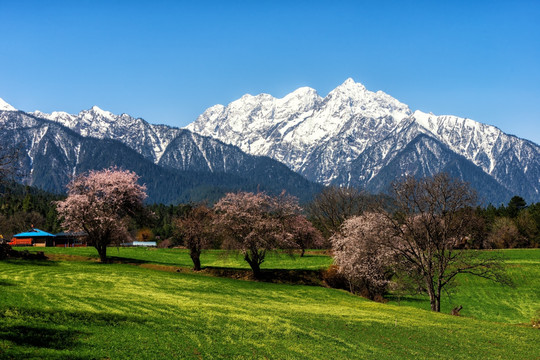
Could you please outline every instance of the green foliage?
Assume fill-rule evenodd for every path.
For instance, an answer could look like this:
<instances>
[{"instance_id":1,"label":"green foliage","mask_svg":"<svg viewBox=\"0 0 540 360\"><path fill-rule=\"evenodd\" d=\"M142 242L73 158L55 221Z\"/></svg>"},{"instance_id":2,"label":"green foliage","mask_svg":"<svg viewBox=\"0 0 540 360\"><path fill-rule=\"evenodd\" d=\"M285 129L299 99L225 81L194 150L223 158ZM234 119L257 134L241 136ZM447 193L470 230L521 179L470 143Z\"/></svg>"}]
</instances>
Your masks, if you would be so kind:
<instances>
[{"instance_id":1,"label":"green foliage","mask_svg":"<svg viewBox=\"0 0 540 360\"><path fill-rule=\"evenodd\" d=\"M342 291L320 287L282 285L211 277L203 275L157 271L129 265L71 261L43 262L16 260L0 263L0 285L2 289L0 300L0 358L88 359L171 358L194 359L204 358L239 359L265 358L272 359L433 359L533 359L540 351L538 331L530 326L518 326L433 313L409 307L375 303ZM144 249L144 253L153 256L154 251Z\"/></svg>"},{"instance_id":2,"label":"green foliage","mask_svg":"<svg viewBox=\"0 0 540 360\"><path fill-rule=\"evenodd\" d=\"M174 234L174 228L172 224L174 218L180 217L189 212L192 207L190 204L166 205L162 204L151 204L146 207L149 213L153 214L153 216L149 216L148 221L138 221L136 225L138 227L142 227L147 226L151 228L155 236L162 240L171 238Z\"/></svg>"},{"instance_id":3,"label":"green foliage","mask_svg":"<svg viewBox=\"0 0 540 360\"><path fill-rule=\"evenodd\" d=\"M26 231L33 225L47 232L56 233L61 231L60 223L53 202L64 198L64 196L51 193L32 187L12 183L0 186L0 232L5 238L9 238L14 234L19 232Z\"/></svg>"},{"instance_id":4,"label":"green foliage","mask_svg":"<svg viewBox=\"0 0 540 360\"><path fill-rule=\"evenodd\" d=\"M484 227L482 232L475 234L475 238L470 240L473 248L498 247L513 247L528 248L540 247L540 203L527 205L524 199L518 196L514 196L510 201L507 206L502 205L497 208L490 204L485 208L477 208L476 213L484 222ZM506 231L501 231L502 224L505 224ZM507 240L501 241L502 236Z\"/></svg>"}]
</instances>

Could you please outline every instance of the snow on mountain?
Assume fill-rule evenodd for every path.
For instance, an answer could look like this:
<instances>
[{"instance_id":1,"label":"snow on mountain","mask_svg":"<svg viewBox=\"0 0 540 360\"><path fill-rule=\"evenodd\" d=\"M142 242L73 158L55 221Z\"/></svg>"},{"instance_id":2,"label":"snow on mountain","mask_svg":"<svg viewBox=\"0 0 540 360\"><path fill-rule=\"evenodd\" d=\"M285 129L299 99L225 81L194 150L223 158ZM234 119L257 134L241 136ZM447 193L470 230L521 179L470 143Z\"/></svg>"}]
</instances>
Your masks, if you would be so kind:
<instances>
[{"instance_id":1,"label":"snow on mountain","mask_svg":"<svg viewBox=\"0 0 540 360\"><path fill-rule=\"evenodd\" d=\"M540 174L540 147L534 143L504 133L496 127L451 115L439 116L418 111L412 112L408 106L381 91L373 92L351 79L347 80L323 98L310 88L301 88L280 99L264 94L255 96L246 95L226 106L217 105L208 109L186 128L204 135L215 137L227 143L238 146L247 153L272 157L312 180L325 184L367 186L405 147L419 136L424 135L431 137L453 152L471 162L509 191L516 193L520 189L540 201L540 182L536 174ZM423 146L434 146L432 142L422 141ZM360 173L356 171L359 166L365 170ZM514 174L523 170L523 177ZM364 159L362 165L356 159Z\"/></svg>"},{"instance_id":2,"label":"snow on mountain","mask_svg":"<svg viewBox=\"0 0 540 360\"><path fill-rule=\"evenodd\" d=\"M6 102L1 98L0 99L0 111L14 111L18 110L16 109L12 106Z\"/></svg>"},{"instance_id":3,"label":"snow on mountain","mask_svg":"<svg viewBox=\"0 0 540 360\"><path fill-rule=\"evenodd\" d=\"M321 189L320 185L310 182L284 165L267 157L259 157L244 153L237 147L226 144L216 139L199 135L184 129L171 128L164 125L151 125L140 119L135 119L124 114L118 116L95 107L75 115L58 112L47 114L36 112L31 114L20 111L0 111L0 128L4 139L20 149L19 168L21 172L20 182L56 192L65 191L65 186L73 176L92 169L100 169L114 165L137 172L148 188L150 201L173 203L180 201L214 201L226 192L235 190L252 191L259 189L276 195L285 190L305 202ZM154 157L159 154L159 161Z\"/></svg>"},{"instance_id":4,"label":"snow on mountain","mask_svg":"<svg viewBox=\"0 0 540 360\"><path fill-rule=\"evenodd\" d=\"M161 125L153 125L140 118L134 118L126 114L116 115L108 111L103 110L97 106L93 106L91 109L82 111L76 115L63 112L54 112L48 114L37 111L31 113L37 117L42 118L57 122L86 137L92 137L100 139L112 139L119 140L155 163L158 163L170 142L183 130Z\"/></svg>"},{"instance_id":5,"label":"snow on mountain","mask_svg":"<svg viewBox=\"0 0 540 360\"><path fill-rule=\"evenodd\" d=\"M306 169L311 166L310 155L321 151L321 145L327 144L337 138L343 140L321 154L338 167L349 158L355 157L371 144L385 136L398 122L411 115L410 108L382 92L372 93L362 85L348 79L324 98L320 97L315 90L308 88L301 88L280 99L264 94L254 96L246 95L225 107L221 105L215 106L206 111L193 123L186 128L203 135L216 137L224 142L232 144L251 154L269 156L288 165L292 169L307 176ZM314 180L328 184L334 177L331 170L322 164L318 175L311 176Z\"/></svg>"}]
</instances>

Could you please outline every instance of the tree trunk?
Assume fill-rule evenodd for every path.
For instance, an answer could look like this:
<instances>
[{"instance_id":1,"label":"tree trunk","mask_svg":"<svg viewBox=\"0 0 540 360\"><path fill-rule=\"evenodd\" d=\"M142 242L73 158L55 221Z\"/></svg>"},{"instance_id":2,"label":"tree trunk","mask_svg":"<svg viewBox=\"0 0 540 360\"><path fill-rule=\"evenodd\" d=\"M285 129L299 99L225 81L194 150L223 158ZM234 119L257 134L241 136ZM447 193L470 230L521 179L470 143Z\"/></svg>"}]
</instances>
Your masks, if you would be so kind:
<instances>
[{"instance_id":1,"label":"tree trunk","mask_svg":"<svg viewBox=\"0 0 540 360\"><path fill-rule=\"evenodd\" d=\"M107 249L106 245L96 244L95 247L98 252L99 256L100 256L100 260L102 263L106 263L107 262L107 258L106 253Z\"/></svg>"},{"instance_id":2,"label":"tree trunk","mask_svg":"<svg viewBox=\"0 0 540 360\"><path fill-rule=\"evenodd\" d=\"M430 298L430 306L432 311L439 312L440 310L440 297L438 302L437 300L437 295L432 281L429 277L425 279L426 283L427 291Z\"/></svg>"},{"instance_id":3,"label":"tree trunk","mask_svg":"<svg viewBox=\"0 0 540 360\"><path fill-rule=\"evenodd\" d=\"M300 257L303 257L305 253L305 249L303 248L302 247Z\"/></svg>"},{"instance_id":4,"label":"tree trunk","mask_svg":"<svg viewBox=\"0 0 540 360\"><path fill-rule=\"evenodd\" d=\"M436 303L436 312L440 312L441 311L440 306L441 308L441 284L439 279L438 284L438 286L436 290L436 295L435 299Z\"/></svg>"},{"instance_id":5,"label":"tree trunk","mask_svg":"<svg viewBox=\"0 0 540 360\"><path fill-rule=\"evenodd\" d=\"M252 269L253 270L253 274L256 279L260 278L261 272L260 265L264 260L264 258L260 258L258 251L254 250L251 251L245 254L244 258L248 263Z\"/></svg>"},{"instance_id":6,"label":"tree trunk","mask_svg":"<svg viewBox=\"0 0 540 360\"><path fill-rule=\"evenodd\" d=\"M201 270L201 266L200 257L201 252L200 250L192 249L190 251L190 256L192 260L194 265L193 270L195 271L199 271Z\"/></svg>"},{"instance_id":7,"label":"tree trunk","mask_svg":"<svg viewBox=\"0 0 540 360\"><path fill-rule=\"evenodd\" d=\"M261 273L260 264L257 262L251 262L251 261L249 262L251 269L252 267L254 277L258 279L261 277Z\"/></svg>"}]
</instances>

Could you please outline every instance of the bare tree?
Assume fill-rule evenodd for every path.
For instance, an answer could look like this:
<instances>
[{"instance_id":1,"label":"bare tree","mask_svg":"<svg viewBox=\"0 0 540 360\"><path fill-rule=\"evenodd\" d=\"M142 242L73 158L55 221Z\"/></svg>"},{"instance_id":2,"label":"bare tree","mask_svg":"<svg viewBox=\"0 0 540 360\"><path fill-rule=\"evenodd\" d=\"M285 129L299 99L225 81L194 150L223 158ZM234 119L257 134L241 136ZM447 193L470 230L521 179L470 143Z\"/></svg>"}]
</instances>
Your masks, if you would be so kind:
<instances>
[{"instance_id":1,"label":"bare tree","mask_svg":"<svg viewBox=\"0 0 540 360\"><path fill-rule=\"evenodd\" d=\"M214 207L216 214L214 225L215 229L222 234L225 248L240 251L252 269L255 277L260 277L261 272L260 265L265 261L266 252L280 248L295 248L296 245L293 240L293 235L287 227L288 219L299 214L300 208L296 199L288 196L272 197L263 193L238 192L226 194Z\"/></svg>"},{"instance_id":2,"label":"bare tree","mask_svg":"<svg viewBox=\"0 0 540 360\"><path fill-rule=\"evenodd\" d=\"M136 183L139 178L134 172L110 168L102 171L91 171L86 174L80 175L68 184L68 196L65 200L56 202L58 213L63 219L62 224L68 231L85 231L88 235L88 243L97 249L101 262L107 262L106 254L107 246L113 242L123 240L127 235L127 217L134 215L136 210L140 209L146 196L145 187Z\"/></svg>"},{"instance_id":3,"label":"bare tree","mask_svg":"<svg viewBox=\"0 0 540 360\"><path fill-rule=\"evenodd\" d=\"M194 265L193 269L197 271L201 270L201 266L200 257L202 250L211 247L215 238L215 232L213 231L212 224L214 216L212 210L204 205L199 205L192 209L183 216L174 220L174 224L177 233L183 240L185 245L190 251L190 256Z\"/></svg>"},{"instance_id":4,"label":"bare tree","mask_svg":"<svg viewBox=\"0 0 540 360\"><path fill-rule=\"evenodd\" d=\"M323 234L327 238L337 232L345 220L353 216L361 215L363 211L367 209L370 198L355 188L351 187L341 187L329 186L319 193L307 207L308 217L312 220L314 224Z\"/></svg>"},{"instance_id":5,"label":"bare tree","mask_svg":"<svg viewBox=\"0 0 540 360\"><path fill-rule=\"evenodd\" d=\"M515 223L511 218L505 217L500 217L495 220L488 238L489 245L494 248L513 248L526 242L524 237L520 233Z\"/></svg>"},{"instance_id":6,"label":"bare tree","mask_svg":"<svg viewBox=\"0 0 540 360\"><path fill-rule=\"evenodd\" d=\"M469 274L505 283L509 282L504 273L503 262L495 252L481 252L473 250L460 250L459 247L473 231L475 213L472 208L476 203L476 193L468 184L458 179L452 178L447 174L439 174L432 177L417 179L413 177L406 177L392 185L395 202L396 212L392 215L383 211L379 212L386 216L395 236L382 238L384 245L397 254L402 270L408 273L429 295L431 310L440 312L441 291L451 284L459 274Z\"/></svg>"}]
</instances>

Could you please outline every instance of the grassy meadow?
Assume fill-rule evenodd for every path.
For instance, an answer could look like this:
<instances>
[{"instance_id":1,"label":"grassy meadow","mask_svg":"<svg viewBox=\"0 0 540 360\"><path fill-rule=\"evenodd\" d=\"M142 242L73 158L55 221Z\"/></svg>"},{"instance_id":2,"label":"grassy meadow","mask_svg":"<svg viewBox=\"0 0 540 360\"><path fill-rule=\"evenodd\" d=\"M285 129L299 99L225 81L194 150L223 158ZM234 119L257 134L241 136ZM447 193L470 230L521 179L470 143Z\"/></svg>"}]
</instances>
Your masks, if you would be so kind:
<instances>
[{"instance_id":1,"label":"grassy meadow","mask_svg":"<svg viewBox=\"0 0 540 360\"><path fill-rule=\"evenodd\" d=\"M539 309L538 284L540 250L511 251L508 260L516 288L491 287L478 280L464 281L455 295L470 312L458 317L421 310L424 298L393 300L387 304L371 302L343 291L316 286L293 285L237 280L184 271L161 271L173 267L191 267L189 256L185 250L109 249L109 255L127 259L127 263L101 264L93 260L98 255L93 248L61 249L46 248L53 260L45 261L12 260L0 262L0 358L89 359L154 359L158 358L205 359L416 359L540 359L540 330L530 327L529 309ZM331 259L321 254L312 254L302 259L280 254L271 256L262 266L268 269L315 270L331 264ZM242 259L211 251L203 253L202 266L247 269ZM474 311L486 304L484 313Z\"/></svg>"}]
</instances>

